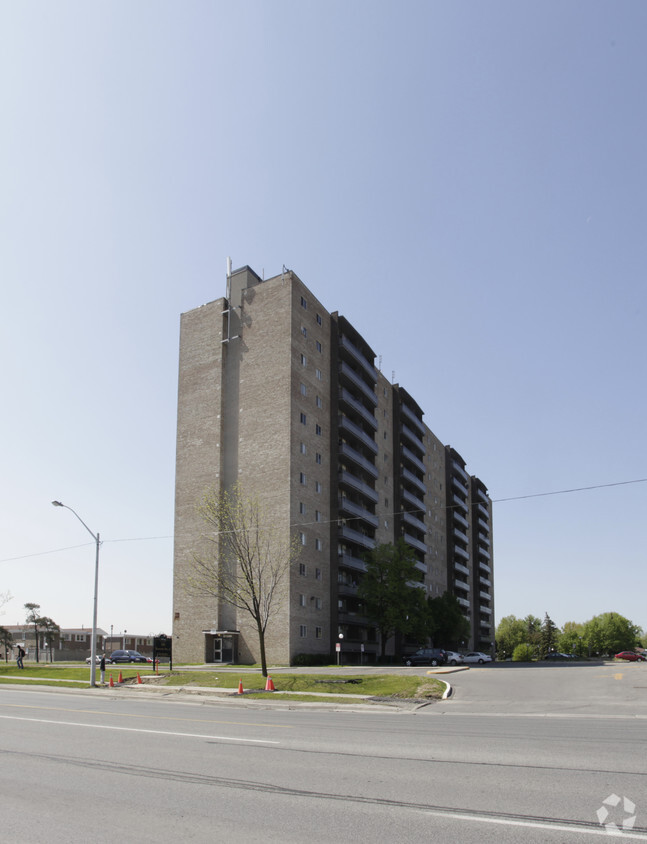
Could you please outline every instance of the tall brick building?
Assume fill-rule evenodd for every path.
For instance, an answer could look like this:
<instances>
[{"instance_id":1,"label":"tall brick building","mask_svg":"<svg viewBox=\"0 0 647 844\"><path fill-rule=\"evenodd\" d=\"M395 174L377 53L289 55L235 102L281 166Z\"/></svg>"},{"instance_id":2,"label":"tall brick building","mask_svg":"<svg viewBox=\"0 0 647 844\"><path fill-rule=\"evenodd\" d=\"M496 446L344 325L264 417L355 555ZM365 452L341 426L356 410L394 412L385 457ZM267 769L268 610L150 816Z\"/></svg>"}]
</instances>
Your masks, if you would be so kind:
<instances>
[{"instance_id":1,"label":"tall brick building","mask_svg":"<svg viewBox=\"0 0 647 844\"><path fill-rule=\"evenodd\" d=\"M363 616L356 592L365 567L362 556L373 547L403 537L415 553L421 588L434 597L448 590L456 595L471 626L471 637L466 646L490 651L494 640L494 596L492 576L492 508L485 484L468 474L459 452L441 442L423 421L423 410L405 389L388 381L376 368L374 350L345 317L328 311L291 270L264 281L247 266L227 274L227 296L181 315L176 473L174 576L174 659L189 662L251 662L259 659L257 636L249 618L218 599L195 598L186 587L185 574L202 542L205 528L195 508L207 488L226 489L238 481L244 490L257 494L276 525L299 536L303 552L290 572L288 595L268 628L267 651L269 661L290 664L298 654L332 654L342 632L345 661L373 661L380 648L375 630Z\"/></svg>"}]
</instances>

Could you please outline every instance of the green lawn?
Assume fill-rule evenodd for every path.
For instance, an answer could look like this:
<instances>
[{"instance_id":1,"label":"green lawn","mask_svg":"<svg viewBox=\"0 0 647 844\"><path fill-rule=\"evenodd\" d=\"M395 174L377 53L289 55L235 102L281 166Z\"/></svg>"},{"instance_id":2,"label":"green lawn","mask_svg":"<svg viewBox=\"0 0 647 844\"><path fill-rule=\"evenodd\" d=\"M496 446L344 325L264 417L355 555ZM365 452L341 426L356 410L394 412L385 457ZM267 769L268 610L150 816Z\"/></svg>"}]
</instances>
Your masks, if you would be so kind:
<instances>
[{"instance_id":1,"label":"green lawn","mask_svg":"<svg viewBox=\"0 0 647 844\"><path fill-rule=\"evenodd\" d=\"M414 676L372 675L339 676L334 675L282 674L272 677L276 690L289 694L291 692L310 693L307 697L302 694L293 696L296 701L321 700L316 694L335 695L335 700L353 700L347 695L361 695L373 697L428 700L441 698L446 686L435 678ZM22 671L12 662L0 664L0 684L51 685L82 688L90 685L90 667L84 664L72 663L27 663ZM170 686L226 688L236 691L241 680L247 697L264 696L265 680L260 673L204 671L189 671L175 670L171 672L163 666L156 682ZM138 673L144 678L155 674L149 665L115 665L106 667L106 683L112 677L117 684L120 672L125 681L136 678ZM97 668L96 677L98 684L100 673Z\"/></svg>"}]
</instances>

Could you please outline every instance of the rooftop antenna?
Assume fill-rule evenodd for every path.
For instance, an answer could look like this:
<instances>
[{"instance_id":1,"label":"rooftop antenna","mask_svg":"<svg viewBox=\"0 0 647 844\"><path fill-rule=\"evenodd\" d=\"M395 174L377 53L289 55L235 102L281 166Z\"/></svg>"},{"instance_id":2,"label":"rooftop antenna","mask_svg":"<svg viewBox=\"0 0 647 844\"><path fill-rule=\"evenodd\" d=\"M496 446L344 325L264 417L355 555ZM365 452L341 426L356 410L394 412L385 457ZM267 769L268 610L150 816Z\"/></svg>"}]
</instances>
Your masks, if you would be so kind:
<instances>
[{"instance_id":1,"label":"rooftop antenna","mask_svg":"<svg viewBox=\"0 0 647 844\"><path fill-rule=\"evenodd\" d=\"M382 367L382 355L380 354L378 358L378 369L381 373Z\"/></svg>"},{"instance_id":2,"label":"rooftop antenna","mask_svg":"<svg viewBox=\"0 0 647 844\"><path fill-rule=\"evenodd\" d=\"M392 374L392 384L395 383L395 372L393 369Z\"/></svg>"}]
</instances>

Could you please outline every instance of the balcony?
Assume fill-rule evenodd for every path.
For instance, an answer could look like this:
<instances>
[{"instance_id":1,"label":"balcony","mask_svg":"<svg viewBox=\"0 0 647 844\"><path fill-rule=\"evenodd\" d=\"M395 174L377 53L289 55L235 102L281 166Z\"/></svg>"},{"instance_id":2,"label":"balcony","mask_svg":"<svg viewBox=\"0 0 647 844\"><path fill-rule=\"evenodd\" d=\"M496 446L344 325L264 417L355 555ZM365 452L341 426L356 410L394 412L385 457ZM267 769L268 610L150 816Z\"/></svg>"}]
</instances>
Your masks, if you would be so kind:
<instances>
[{"instance_id":1,"label":"balcony","mask_svg":"<svg viewBox=\"0 0 647 844\"><path fill-rule=\"evenodd\" d=\"M454 567L455 571L457 571L469 577L470 573L470 572L469 568L460 563L461 562L454 561Z\"/></svg>"},{"instance_id":2,"label":"balcony","mask_svg":"<svg viewBox=\"0 0 647 844\"><path fill-rule=\"evenodd\" d=\"M417 489L423 493L423 496L427 492L425 484L413 473L407 469L403 467L401 471L401 477L414 485Z\"/></svg>"},{"instance_id":3,"label":"balcony","mask_svg":"<svg viewBox=\"0 0 647 844\"><path fill-rule=\"evenodd\" d=\"M489 512L488 508L483 505L482 503L478 502L477 507L479 512L487 519L489 519Z\"/></svg>"},{"instance_id":4,"label":"balcony","mask_svg":"<svg viewBox=\"0 0 647 844\"><path fill-rule=\"evenodd\" d=\"M377 396L373 389L344 361L341 361L340 368L340 374L347 378L353 385L359 389L362 393L375 407L378 403Z\"/></svg>"},{"instance_id":5,"label":"balcony","mask_svg":"<svg viewBox=\"0 0 647 844\"><path fill-rule=\"evenodd\" d=\"M340 457L344 457L348 460L352 461L355 465L359 467L368 475L375 479L379 478L379 472L373 463L362 455L352 447L346 443L341 443L339 447L338 453Z\"/></svg>"},{"instance_id":6,"label":"balcony","mask_svg":"<svg viewBox=\"0 0 647 844\"><path fill-rule=\"evenodd\" d=\"M413 505L420 511L424 513L425 509L424 501L418 498L410 492L403 488L401 492L402 499L408 503Z\"/></svg>"},{"instance_id":7,"label":"balcony","mask_svg":"<svg viewBox=\"0 0 647 844\"><path fill-rule=\"evenodd\" d=\"M401 450L402 457L408 461L420 471L424 474L426 470L425 464L409 449L406 446L402 445Z\"/></svg>"},{"instance_id":8,"label":"balcony","mask_svg":"<svg viewBox=\"0 0 647 844\"><path fill-rule=\"evenodd\" d=\"M463 581L459 580L454 580L454 586L459 589L464 590L462 591L469 592L470 588L469 584Z\"/></svg>"},{"instance_id":9,"label":"balcony","mask_svg":"<svg viewBox=\"0 0 647 844\"><path fill-rule=\"evenodd\" d=\"M452 476L452 482L453 486L457 488L466 498L468 494L468 489L466 485L456 476Z\"/></svg>"},{"instance_id":10,"label":"balcony","mask_svg":"<svg viewBox=\"0 0 647 844\"><path fill-rule=\"evenodd\" d=\"M489 523L480 518L478 518L478 525L489 532L490 528Z\"/></svg>"},{"instance_id":11,"label":"balcony","mask_svg":"<svg viewBox=\"0 0 647 844\"><path fill-rule=\"evenodd\" d=\"M414 426L417 431L424 437L425 431L425 427L422 421L409 409L407 405L400 404L401 414L409 420Z\"/></svg>"},{"instance_id":12,"label":"balcony","mask_svg":"<svg viewBox=\"0 0 647 844\"><path fill-rule=\"evenodd\" d=\"M469 524L467 520L458 510L454 509L453 512L453 516L454 522L458 522L460 524L465 528L469 528Z\"/></svg>"},{"instance_id":13,"label":"balcony","mask_svg":"<svg viewBox=\"0 0 647 844\"><path fill-rule=\"evenodd\" d=\"M347 486L361 493L366 498L376 504L379 500L379 494L367 484L359 478L347 470L343 470L338 473L338 482Z\"/></svg>"},{"instance_id":14,"label":"balcony","mask_svg":"<svg viewBox=\"0 0 647 844\"><path fill-rule=\"evenodd\" d=\"M460 596L456 596L458 601L460 605L466 609L470 609L470 602L464 598Z\"/></svg>"},{"instance_id":15,"label":"balcony","mask_svg":"<svg viewBox=\"0 0 647 844\"><path fill-rule=\"evenodd\" d=\"M482 576L479 577L479 582L483 585L487 587L491 588L492 585L490 580L489 579Z\"/></svg>"},{"instance_id":16,"label":"balcony","mask_svg":"<svg viewBox=\"0 0 647 844\"><path fill-rule=\"evenodd\" d=\"M479 547L478 550L479 556L483 557L488 560L490 560L491 556L489 552L483 548Z\"/></svg>"},{"instance_id":17,"label":"balcony","mask_svg":"<svg viewBox=\"0 0 647 844\"><path fill-rule=\"evenodd\" d=\"M415 564L415 568L422 573L426 575L427 573L427 568L426 564L418 560L416 560ZM419 585L421 585L424 589L424 583L420 583Z\"/></svg>"},{"instance_id":18,"label":"balcony","mask_svg":"<svg viewBox=\"0 0 647 844\"><path fill-rule=\"evenodd\" d=\"M491 620L481 619L480 622L480 626L481 628L485 628L489 630L491 627Z\"/></svg>"},{"instance_id":19,"label":"balcony","mask_svg":"<svg viewBox=\"0 0 647 844\"><path fill-rule=\"evenodd\" d=\"M375 547L375 540L371 537L364 534L345 525L340 525L338 529L338 537L350 542L361 545L371 551Z\"/></svg>"},{"instance_id":20,"label":"balcony","mask_svg":"<svg viewBox=\"0 0 647 844\"><path fill-rule=\"evenodd\" d=\"M453 499L454 504L461 512L468 513L468 507L465 501L454 494ZM456 509L453 510L456 512Z\"/></svg>"},{"instance_id":21,"label":"balcony","mask_svg":"<svg viewBox=\"0 0 647 844\"><path fill-rule=\"evenodd\" d=\"M491 616L492 612L490 608L486 606L480 605L479 608L479 612L486 615Z\"/></svg>"},{"instance_id":22,"label":"balcony","mask_svg":"<svg viewBox=\"0 0 647 844\"><path fill-rule=\"evenodd\" d=\"M356 411L373 429L377 430L378 426L377 420L373 413L369 410L346 389L342 387L339 393L339 400L342 404L344 403L350 408Z\"/></svg>"},{"instance_id":23,"label":"balcony","mask_svg":"<svg viewBox=\"0 0 647 844\"><path fill-rule=\"evenodd\" d=\"M489 593L481 591L479 593L479 597L483 600L490 602L492 597Z\"/></svg>"},{"instance_id":24,"label":"balcony","mask_svg":"<svg viewBox=\"0 0 647 844\"><path fill-rule=\"evenodd\" d=\"M453 531L453 535L457 538L462 542L467 545L469 541L467 534L462 531L458 528L454 527Z\"/></svg>"},{"instance_id":25,"label":"balcony","mask_svg":"<svg viewBox=\"0 0 647 844\"><path fill-rule=\"evenodd\" d=\"M428 553L427 552L427 547L424 542L422 542L414 537L410 534L404 532L403 537L405 541L408 545L424 554Z\"/></svg>"},{"instance_id":26,"label":"balcony","mask_svg":"<svg viewBox=\"0 0 647 844\"><path fill-rule=\"evenodd\" d=\"M478 491L478 495L489 507L490 501L490 500L487 494L479 487L477 491Z\"/></svg>"},{"instance_id":27,"label":"balcony","mask_svg":"<svg viewBox=\"0 0 647 844\"><path fill-rule=\"evenodd\" d=\"M425 523L411 513L407 511L403 511L402 514L404 521L418 530L422 533L425 534L427 530Z\"/></svg>"},{"instance_id":28,"label":"balcony","mask_svg":"<svg viewBox=\"0 0 647 844\"><path fill-rule=\"evenodd\" d=\"M338 562L340 567L343 566L362 572L366 572L367 569L366 564L362 559L349 554L346 552L342 552L338 557Z\"/></svg>"},{"instance_id":29,"label":"balcony","mask_svg":"<svg viewBox=\"0 0 647 844\"><path fill-rule=\"evenodd\" d=\"M340 336L340 347L349 353L355 361L361 365L369 377L373 382L377 382L377 371L375 368L357 347L352 342L349 338L344 335Z\"/></svg>"},{"instance_id":30,"label":"balcony","mask_svg":"<svg viewBox=\"0 0 647 844\"><path fill-rule=\"evenodd\" d=\"M470 557L469 553L459 546L455 544L454 549L454 553L459 555L460 556L464 559L469 561Z\"/></svg>"},{"instance_id":31,"label":"balcony","mask_svg":"<svg viewBox=\"0 0 647 844\"><path fill-rule=\"evenodd\" d=\"M487 535L480 532L478 534L478 540L481 544L489 546L491 544L489 539Z\"/></svg>"},{"instance_id":32,"label":"balcony","mask_svg":"<svg viewBox=\"0 0 647 844\"><path fill-rule=\"evenodd\" d=\"M479 560L479 569L485 571L489 574L491 574L491 567L481 560Z\"/></svg>"},{"instance_id":33,"label":"balcony","mask_svg":"<svg viewBox=\"0 0 647 844\"><path fill-rule=\"evenodd\" d=\"M338 503L340 512L354 516L362 520L376 529L379 525L379 518L360 505L352 501L345 496L339 496Z\"/></svg>"},{"instance_id":34,"label":"balcony","mask_svg":"<svg viewBox=\"0 0 647 844\"><path fill-rule=\"evenodd\" d=\"M358 425L348 418L348 417L340 413L338 420L339 428L350 433L366 447L376 455L378 452L378 446L372 437L368 434Z\"/></svg>"},{"instance_id":35,"label":"balcony","mask_svg":"<svg viewBox=\"0 0 647 844\"><path fill-rule=\"evenodd\" d=\"M420 436L412 431L409 427L402 423L401 426L401 433L417 450L421 452L423 456L427 453L424 446L420 439Z\"/></svg>"},{"instance_id":36,"label":"balcony","mask_svg":"<svg viewBox=\"0 0 647 844\"><path fill-rule=\"evenodd\" d=\"M452 459L452 469L462 477L466 483L470 480L467 474L464 469L458 461Z\"/></svg>"}]
</instances>

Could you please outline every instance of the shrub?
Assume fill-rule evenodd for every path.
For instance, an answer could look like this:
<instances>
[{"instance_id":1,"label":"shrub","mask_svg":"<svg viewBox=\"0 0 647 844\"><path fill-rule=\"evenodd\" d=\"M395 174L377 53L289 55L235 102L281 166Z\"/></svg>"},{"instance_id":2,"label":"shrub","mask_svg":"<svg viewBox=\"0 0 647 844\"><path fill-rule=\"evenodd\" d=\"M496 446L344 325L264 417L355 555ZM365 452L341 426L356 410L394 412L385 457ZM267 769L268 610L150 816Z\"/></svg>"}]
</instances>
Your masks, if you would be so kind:
<instances>
[{"instance_id":1,"label":"shrub","mask_svg":"<svg viewBox=\"0 0 647 844\"><path fill-rule=\"evenodd\" d=\"M533 646L527 643L523 643L516 646L512 656L512 661L525 662L529 662L533 660L534 654L534 650Z\"/></svg>"},{"instance_id":2,"label":"shrub","mask_svg":"<svg viewBox=\"0 0 647 844\"><path fill-rule=\"evenodd\" d=\"M328 654L312 654L302 653L294 656L292 660L292 665L297 666L319 666L328 665L334 662L334 659Z\"/></svg>"}]
</instances>

